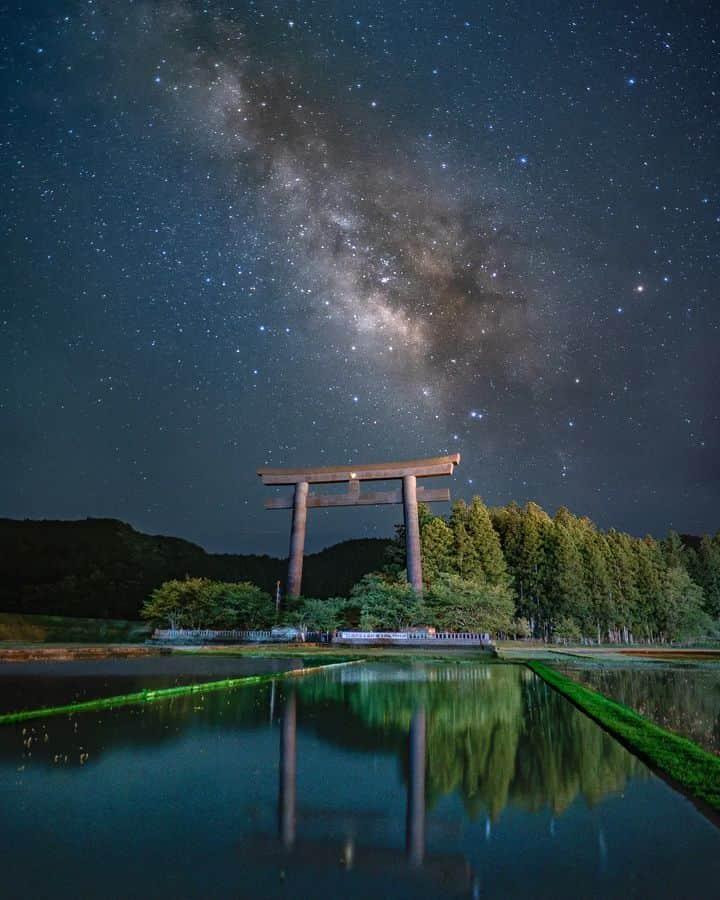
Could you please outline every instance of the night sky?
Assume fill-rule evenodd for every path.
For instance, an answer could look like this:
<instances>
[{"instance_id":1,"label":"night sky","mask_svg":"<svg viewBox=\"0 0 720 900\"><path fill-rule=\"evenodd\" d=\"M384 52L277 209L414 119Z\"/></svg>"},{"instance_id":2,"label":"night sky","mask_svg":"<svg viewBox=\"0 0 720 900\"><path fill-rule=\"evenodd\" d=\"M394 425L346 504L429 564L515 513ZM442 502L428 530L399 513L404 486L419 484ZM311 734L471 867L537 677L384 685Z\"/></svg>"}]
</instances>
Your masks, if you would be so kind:
<instances>
[{"instance_id":1,"label":"night sky","mask_svg":"<svg viewBox=\"0 0 720 900\"><path fill-rule=\"evenodd\" d=\"M213 550L284 553L289 529L288 513L265 511L256 467L386 461L461 451L463 460L450 485L454 497L480 493L490 505L534 499L552 512L560 505L631 533L716 530L720 525L719 407L720 349L720 9L712 2L351 2L96 2L4 4L2 35L2 290L0 302L0 515L37 518L118 517L150 532L180 535ZM312 550L349 536L389 534L401 508L311 511L307 542Z\"/></svg>"}]
</instances>

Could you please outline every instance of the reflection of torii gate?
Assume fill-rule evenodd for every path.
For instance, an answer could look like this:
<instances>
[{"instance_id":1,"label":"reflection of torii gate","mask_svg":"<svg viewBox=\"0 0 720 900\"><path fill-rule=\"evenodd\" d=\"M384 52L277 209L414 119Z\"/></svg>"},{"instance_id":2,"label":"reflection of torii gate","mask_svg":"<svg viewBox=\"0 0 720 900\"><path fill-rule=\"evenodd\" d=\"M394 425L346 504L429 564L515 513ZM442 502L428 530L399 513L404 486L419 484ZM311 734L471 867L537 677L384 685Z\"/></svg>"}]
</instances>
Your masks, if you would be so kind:
<instances>
[{"instance_id":1,"label":"reflection of torii gate","mask_svg":"<svg viewBox=\"0 0 720 900\"><path fill-rule=\"evenodd\" d=\"M449 489L425 489L416 485L417 478L451 475L455 465L460 463L460 453L423 460L382 464L291 469L263 468L257 472L265 485L295 485L293 499L280 497L265 500L266 509L293 509L288 571L287 594L292 597L300 596L307 508L320 508L391 504L403 504L406 542L408 580L419 594L422 590L422 575L418 507L418 503L449 501ZM402 479L402 490L360 493L360 482ZM348 491L343 494L309 494L309 484L327 484L348 482Z\"/></svg>"},{"instance_id":2,"label":"reflection of torii gate","mask_svg":"<svg viewBox=\"0 0 720 900\"><path fill-rule=\"evenodd\" d=\"M411 721L408 746L408 778L406 828L406 854L411 865L422 866L425 854L425 786L426 764L426 710L422 706L415 711ZM293 690L287 698L281 722L279 778L279 808L278 813L280 837L284 847L289 850L294 846L296 837L297 706L295 692Z\"/></svg>"}]
</instances>

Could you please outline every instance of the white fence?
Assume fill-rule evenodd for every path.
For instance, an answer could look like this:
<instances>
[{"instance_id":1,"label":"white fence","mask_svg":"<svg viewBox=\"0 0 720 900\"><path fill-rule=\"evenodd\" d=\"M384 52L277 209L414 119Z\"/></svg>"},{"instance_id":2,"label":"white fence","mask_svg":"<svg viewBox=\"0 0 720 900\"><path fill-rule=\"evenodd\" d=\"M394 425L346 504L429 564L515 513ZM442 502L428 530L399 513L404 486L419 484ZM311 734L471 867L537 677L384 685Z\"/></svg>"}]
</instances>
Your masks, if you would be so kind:
<instances>
[{"instance_id":1,"label":"white fence","mask_svg":"<svg viewBox=\"0 0 720 900\"><path fill-rule=\"evenodd\" d=\"M270 630L264 631L219 630L211 629L156 629L153 634L153 640L180 643L240 642L265 642L285 640L289 638L273 635Z\"/></svg>"},{"instance_id":2,"label":"white fence","mask_svg":"<svg viewBox=\"0 0 720 900\"><path fill-rule=\"evenodd\" d=\"M304 641L304 640L328 642L329 635L307 632L291 628L278 628L271 630L253 630L255 631L204 629L156 629L151 637L153 641L186 644L227 643L263 643ZM407 646L476 646L493 647L489 633L459 632L401 632L339 631L331 639L331 643L360 645L383 644L393 644Z\"/></svg>"},{"instance_id":3,"label":"white fence","mask_svg":"<svg viewBox=\"0 0 720 900\"><path fill-rule=\"evenodd\" d=\"M333 642L353 644L389 643L403 645L464 646L492 646L492 641L489 633L459 632L399 632L339 631L334 638Z\"/></svg>"}]
</instances>

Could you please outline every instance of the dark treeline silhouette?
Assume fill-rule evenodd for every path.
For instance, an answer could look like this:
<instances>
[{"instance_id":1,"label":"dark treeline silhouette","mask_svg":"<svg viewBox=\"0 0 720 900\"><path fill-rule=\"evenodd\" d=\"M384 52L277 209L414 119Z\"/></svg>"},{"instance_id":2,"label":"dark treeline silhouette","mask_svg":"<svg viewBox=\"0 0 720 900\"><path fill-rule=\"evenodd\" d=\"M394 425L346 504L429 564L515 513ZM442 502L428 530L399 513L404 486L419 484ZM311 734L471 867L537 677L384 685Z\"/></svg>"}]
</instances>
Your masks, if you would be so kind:
<instances>
[{"instance_id":1,"label":"dark treeline silhouette","mask_svg":"<svg viewBox=\"0 0 720 900\"><path fill-rule=\"evenodd\" d=\"M151 592L165 581L190 575L228 582L250 581L273 595L277 579L284 584L287 562L283 559L262 555L209 554L197 545L178 538L147 535L116 519L92 519L69 521L0 519L0 611L6 612L111 618L139 618L139 610ZM362 539L342 542L305 558L304 583L309 594L320 598L346 594L363 575L382 566L388 541L379 539Z\"/></svg>"}]
</instances>

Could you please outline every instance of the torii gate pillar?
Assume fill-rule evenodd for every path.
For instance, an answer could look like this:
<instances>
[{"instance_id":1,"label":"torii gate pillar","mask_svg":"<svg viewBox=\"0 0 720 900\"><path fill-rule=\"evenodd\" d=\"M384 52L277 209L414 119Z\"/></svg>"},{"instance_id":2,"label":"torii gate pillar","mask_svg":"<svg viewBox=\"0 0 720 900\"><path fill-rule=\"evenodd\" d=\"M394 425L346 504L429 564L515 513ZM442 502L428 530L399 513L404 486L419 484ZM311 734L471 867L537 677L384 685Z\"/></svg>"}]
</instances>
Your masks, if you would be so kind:
<instances>
[{"instance_id":1,"label":"torii gate pillar","mask_svg":"<svg viewBox=\"0 0 720 900\"><path fill-rule=\"evenodd\" d=\"M294 485L293 499L280 497L265 500L266 509L292 509L292 521L287 586L287 596L292 597L300 596L301 588L307 509L313 507L358 506L403 503L406 544L408 580L418 594L422 593L422 571L418 503L448 502L450 498L448 489L426 489L417 487L417 478L450 475L460 460L460 453L452 455L417 461L351 466L293 469L259 469L258 473L265 485ZM384 480L402 480L402 490L360 493L360 481ZM346 482L349 490L344 494L309 494L309 484L325 484Z\"/></svg>"},{"instance_id":2,"label":"torii gate pillar","mask_svg":"<svg viewBox=\"0 0 720 900\"><path fill-rule=\"evenodd\" d=\"M404 475L403 480L403 486L402 490L406 548L407 576L410 583L417 593L421 595L423 586L422 578L421 546L419 525L416 475Z\"/></svg>"},{"instance_id":3,"label":"torii gate pillar","mask_svg":"<svg viewBox=\"0 0 720 900\"><path fill-rule=\"evenodd\" d=\"M296 483L294 493L288 569L287 592L290 597L296 597L300 596L304 552L307 510L307 499L309 488L308 482L303 481Z\"/></svg>"}]
</instances>

